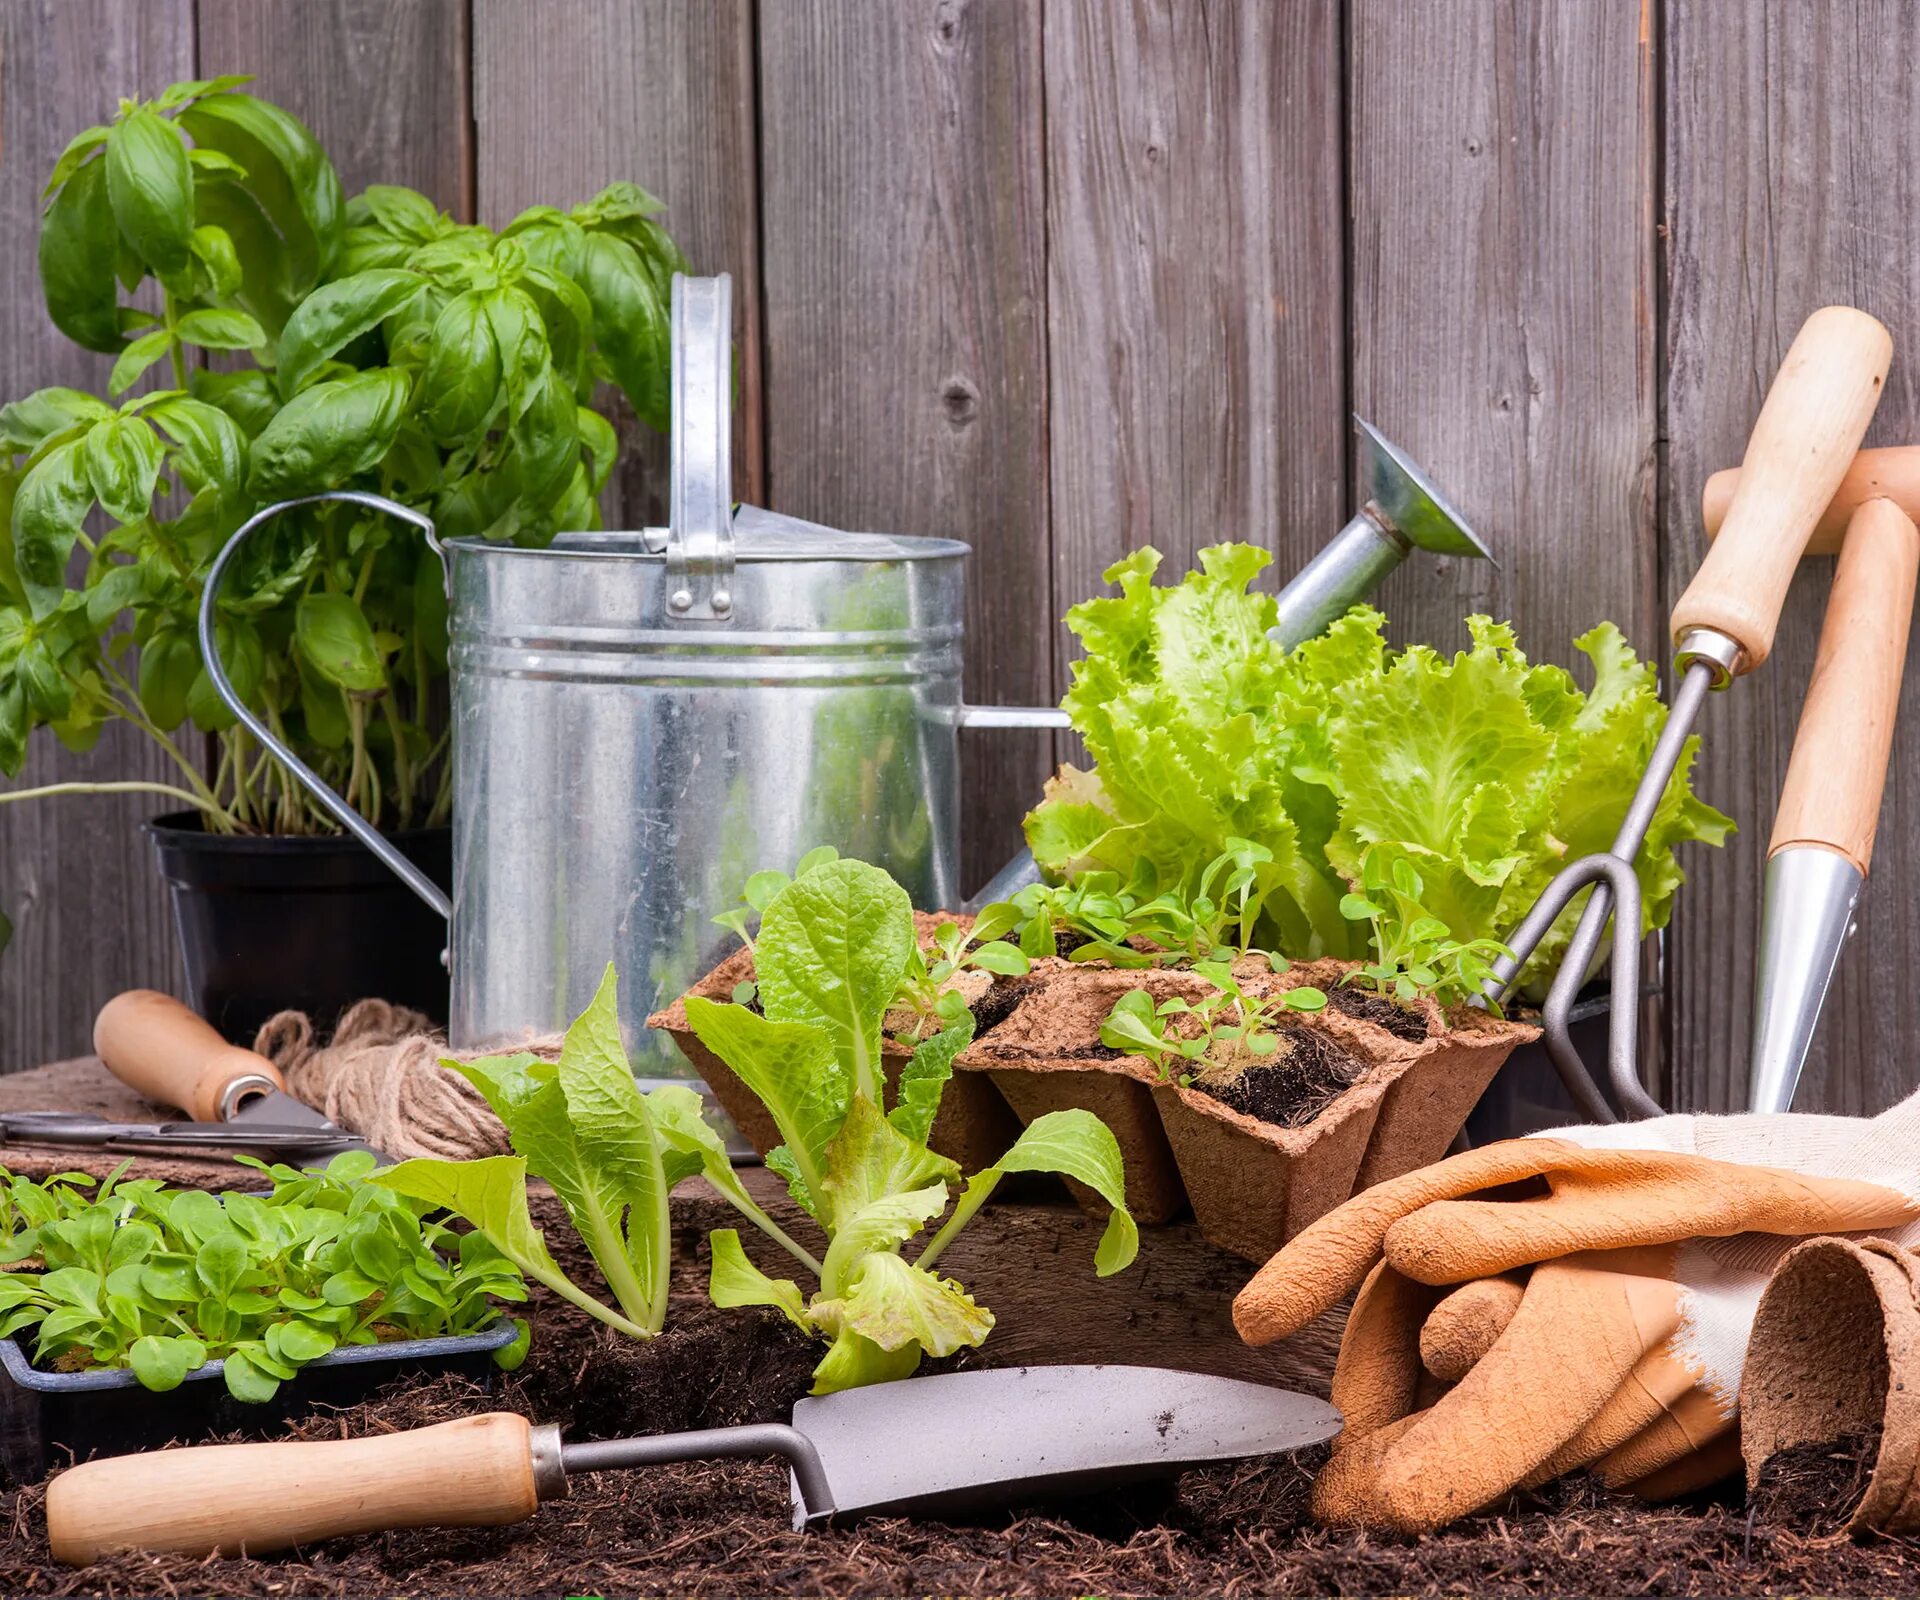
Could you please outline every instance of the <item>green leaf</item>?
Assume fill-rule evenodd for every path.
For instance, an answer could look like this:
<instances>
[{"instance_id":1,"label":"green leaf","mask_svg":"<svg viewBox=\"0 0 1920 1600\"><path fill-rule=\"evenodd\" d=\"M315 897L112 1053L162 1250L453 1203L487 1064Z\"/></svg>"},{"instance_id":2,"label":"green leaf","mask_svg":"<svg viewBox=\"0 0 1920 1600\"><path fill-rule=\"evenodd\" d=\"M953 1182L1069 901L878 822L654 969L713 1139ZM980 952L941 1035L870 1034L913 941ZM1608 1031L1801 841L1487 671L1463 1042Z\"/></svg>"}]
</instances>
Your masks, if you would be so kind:
<instances>
[{"instance_id":1,"label":"green leaf","mask_svg":"<svg viewBox=\"0 0 1920 1600\"><path fill-rule=\"evenodd\" d=\"M643 422L663 433L670 426L670 317L657 283L631 245L610 235L595 233L585 238L581 258L581 280L592 306L595 341L614 378Z\"/></svg>"},{"instance_id":2,"label":"green leaf","mask_svg":"<svg viewBox=\"0 0 1920 1600\"><path fill-rule=\"evenodd\" d=\"M686 1002L689 1025L698 1039L733 1070L766 1108L780 1132L811 1201L820 1205L826 1148L847 1114L850 1081L838 1060L830 1034L805 1022L775 1022L746 1008L691 995Z\"/></svg>"},{"instance_id":3,"label":"green leaf","mask_svg":"<svg viewBox=\"0 0 1920 1600\"><path fill-rule=\"evenodd\" d=\"M268 423L252 445L248 490L264 502L337 487L375 466L389 451L406 409L409 383L402 372L379 368L350 378L314 384L296 396Z\"/></svg>"},{"instance_id":4,"label":"green leaf","mask_svg":"<svg viewBox=\"0 0 1920 1600\"><path fill-rule=\"evenodd\" d=\"M176 1389L189 1373L205 1364L207 1353L203 1343L195 1339L171 1336L145 1335L135 1340L130 1348L128 1364L144 1388L156 1393Z\"/></svg>"},{"instance_id":5,"label":"green leaf","mask_svg":"<svg viewBox=\"0 0 1920 1600\"><path fill-rule=\"evenodd\" d=\"M223 1373L226 1386L234 1398L244 1403L263 1404L273 1399L281 1381L267 1371L261 1361L261 1353L236 1350L224 1358Z\"/></svg>"},{"instance_id":6,"label":"green leaf","mask_svg":"<svg viewBox=\"0 0 1920 1600\"><path fill-rule=\"evenodd\" d=\"M831 1244L822 1265L821 1281L823 1295L839 1296L857 1277L862 1259L872 1253L892 1251L945 1209L949 1195L945 1184L938 1182L904 1192L883 1192L849 1213L836 1214ZM888 1348L897 1347L876 1339Z\"/></svg>"},{"instance_id":7,"label":"green leaf","mask_svg":"<svg viewBox=\"0 0 1920 1600\"><path fill-rule=\"evenodd\" d=\"M199 347L224 350L252 350L264 347L269 339L258 322L244 311L229 309L202 309L187 313L177 324L177 332L182 342Z\"/></svg>"},{"instance_id":8,"label":"green leaf","mask_svg":"<svg viewBox=\"0 0 1920 1600\"><path fill-rule=\"evenodd\" d=\"M14 497L12 516L12 532L16 567L36 619L48 616L65 592L65 568L93 499L92 485L85 469L83 441L74 440L51 449L26 475Z\"/></svg>"},{"instance_id":9,"label":"green leaf","mask_svg":"<svg viewBox=\"0 0 1920 1600\"><path fill-rule=\"evenodd\" d=\"M421 383L421 416L435 439L443 443L459 443L482 431L498 404L501 388L502 358L482 294L470 291L449 300L432 325Z\"/></svg>"},{"instance_id":10,"label":"green leaf","mask_svg":"<svg viewBox=\"0 0 1920 1600\"><path fill-rule=\"evenodd\" d=\"M710 1298L718 1307L768 1306L782 1311L802 1332L811 1332L801 1291L792 1280L776 1280L761 1272L746 1256L736 1229L714 1229L709 1239L711 1253Z\"/></svg>"},{"instance_id":11,"label":"green leaf","mask_svg":"<svg viewBox=\"0 0 1920 1600\"><path fill-rule=\"evenodd\" d=\"M189 263L194 222L192 178L185 145L173 125L147 107L136 107L110 130L106 146L105 171L112 210L120 235L156 276L169 277L184 273Z\"/></svg>"},{"instance_id":12,"label":"green leaf","mask_svg":"<svg viewBox=\"0 0 1920 1600\"><path fill-rule=\"evenodd\" d=\"M348 692L373 693L386 687L387 675L369 623L359 605L350 594L313 592L300 597L295 614L295 643L303 658L322 678Z\"/></svg>"},{"instance_id":13,"label":"green leaf","mask_svg":"<svg viewBox=\"0 0 1920 1600\"><path fill-rule=\"evenodd\" d=\"M826 1031L854 1093L880 1100L881 1024L916 942L909 897L886 873L861 861L836 861L800 875L767 905L756 947L756 977L767 1018L776 1021L805 1023Z\"/></svg>"},{"instance_id":14,"label":"green leaf","mask_svg":"<svg viewBox=\"0 0 1920 1600\"><path fill-rule=\"evenodd\" d=\"M1125 1206L1124 1172L1118 1144L1110 1130L1094 1114L1078 1108L1045 1113L1031 1122L997 1165L983 1170L969 1179L952 1221L937 1242L942 1246L979 1209L1003 1175L1013 1172L1049 1172L1071 1178L1093 1189L1112 1209L1094 1257L1098 1275L1111 1276L1131 1264L1138 1250L1138 1230Z\"/></svg>"},{"instance_id":15,"label":"green leaf","mask_svg":"<svg viewBox=\"0 0 1920 1600\"><path fill-rule=\"evenodd\" d=\"M412 189L393 185L369 185L358 198L381 228L393 236L414 243L427 243L444 231L445 222L440 212L425 196Z\"/></svg>"},{"instance_id":16,"label":"green leaf","mask_svg":"<svg viewBox=\"0 0 1920 1600\"><path fill-rule=\"evenodd\" d=\"M544 326L532 301L518 289L500 288L484 292L479 299L500 360L500 385L507 398L509 423L526 412L546 377L550 359ZM566 395L569 430L572 426L573 397Z\"/></svg>"},{"instance_id":17,"label":"green leaf","mask_svg":"<svg viewBox=\"0 0 1920 1600\"><path fill-rule=\"evenodd\" d=\"M183 484L191 491L213 488L223 503L233 503L240 497L246 477L247 446L245 437L232 417L214 405L183 395L172 395L153 404L142 414L174 442L173 461Z\"/></svg>"},{"instance_id":18,"label":"green leaf","mask_svg":"<svg viewBox=\"0 0 1920 1600\"><path fill-rule=\"evenodd\" d=\"M411 271L378 268L321 286L300 303L289 317L278 342L278 378L285 394L297 393L320 364L388 318L420 290L423 280Z\"/></svg>"},{"instance_id":19,"label":"green leaf","mask_svg":"<svg viewBox=\"0 0 1920 1600\"><path fill-rule=\"evenodd\" d=\"M227 93L201 99L180 113L177 120L199 146L225 154L246 170L244 189L269 220L285 251L284 278L296 298L321 277L339 244L345 205L336 171L306 126L281 108L248 95Z\"/></svg>"},{"instance_id":20,"label":"green leaf","mask_svg":"<svg viewBox=\"0 0 1920 1600\"><path fill-rule=\"evenodd\" d=\"M176 346L176 334L170 329L160 326L129 343L116 361L108 379L108 393L116 396L125 392L149 369L167 356Z\"/></svg>"},{"instance_id":21,"label":"green leaf","mask_svg":"<svg viewBox=\"0 0 1920 1600\"><path fill-rule=\"evenodd\" d=\"M47 439L81 424L90 424L113 416L113 409L95 397L69 388L48 386L0 409L0 443L10 451L35 450Z\"/></svg>"},{"instance_id":22,"label":"green leaf","mask_svg":"<svg viewBox=\"0 0 1920 1600\"><path fill-rule=\"evenodd\" d=\"M52 321L61 332L88 350L111 353L122 348L115 269L118 239L103 160L81 167L55 197L44 218L38 245L38 264L43 292Z\"/></svg>"},{"instance_id":23,"label":"green leaf","mask_svg":"<svg viewBox=\"0 0 1920 1600\"><path fill-rule=\"evenodd\" d=\"M963 1010L956 1019L937 1033L919 1043L901 1073L896 1086L896 1103L888 1118L897 1131L910 1140L926 1143L956 1057L972 1040L975 1026L972 1014Z\"/></svg>"},{"instance_id":24,"label":"green leaf","mask_svg":"<svg viewBox=\"0 0 1920 1600\"><path fill-rule=\"evenodd\" d=\"M222 228L212 225L201 225L194 228L191 238L192 255L203 269L214 299L229 299L238 293L244 281L244 273L231 236ZM197 169L202 163L196 160L194 164ZM199 152L203 158L211 152Z\"/></svg>"},{"instance_id":25,"label":"green leaf","mask_svg":"<svg viewBox=\"0 0 1920 1600\"><path fill-rule=\"evenodd\" d=\"M828 1352L814 1370L813 1394L822 1395L860 1386L897 1381L910 1377L919 1366L922 1352L918 1345L910 1342L895 1350L885 1350L850 1326L839 1330ZM812 1310L816 1317L826 1313L838 1323L841 1307L837 1301L826 1305L816 1302Z\"/></svg>"},{"instance_id":26,"label":"green leaf","mask_svg":"<svg viewBox=\"0 0 1920 1600\"><path fill-rule=\"evenodd\" d=\"M110 131L106 126L95 125L74 136L58 158L42 194L43 198L51 196L68 182L81 165L104 147Z\"/></svg>"},{"instance_id":27,"label":"green leaf","mask_svg":"<svg viewBox=\"0 0 1920 1600\"><path fill-rule=\"evenodd\" d=\"M526 1160L514 1154L461 1162L413 1159L369 1175L366 1182L456 1213L482 1232L500 1253L529 1275L546 1282L562 1276L526 1206Z\"/></svg>"},{"instance_id":28,"label":"green leaf","mask_svg":"<svg viewBox=\"0 0 1920 1600\"><path fill-rule=\"evenodd\" d=\"M93 493L110 516L123 523L134 522L148 515L163 459L163 451L151 428L140 418L118 418L96 424L84 438L82 455Z\"/></svg>"},{"instance_id":29,"label":"green leaf","mask_svg":"<svg viewBox=\"0 0 1920 1600\"><path fill-rule=\"evenodd\" d=\"M899 1255L882 1252L866 1256L844 1299L842 1327L889 1351L914 1348L938 1358L981 1344L995 1325L992 1313L975 1302L958 1284L903 1260Z\"/></svg>"}]
</instances>

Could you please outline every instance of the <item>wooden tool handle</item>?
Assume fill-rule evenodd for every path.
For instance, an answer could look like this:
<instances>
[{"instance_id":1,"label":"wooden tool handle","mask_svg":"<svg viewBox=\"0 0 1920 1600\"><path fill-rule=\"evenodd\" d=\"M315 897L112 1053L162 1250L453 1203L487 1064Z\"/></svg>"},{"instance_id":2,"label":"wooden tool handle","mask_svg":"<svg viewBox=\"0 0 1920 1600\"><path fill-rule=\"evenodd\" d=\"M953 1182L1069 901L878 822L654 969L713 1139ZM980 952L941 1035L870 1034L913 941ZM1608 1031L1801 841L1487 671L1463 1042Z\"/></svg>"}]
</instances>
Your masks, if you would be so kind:
<instances>
[{"instance_id":1,"label":"wooden tool handle","mask_svg":"<svg viewBox=\"0 0 1920 1600\"><path fill-rule=\"evenodd\" d=\"M1866 501L1854 514L1841 551L1812 676L1796 735L1769 850L1770 856L1790 846L1815 845L1843 854L1864 874L1869 868L1899 699L1920 558L1920 530L1902 509L1886 498Z\"/></svg>"},{"instance_id":2,"label":"wooden tool handle","mask_svg":"<svg viewBox=\"0 0 1920 1600\"><path fill-rule=\"evenodd\" d=\"M1891 337L1877 320L1852 308L1832 306L1817 311L1805 321L1783 360L1753 428L1737 486L1718 537L1671 616L1674 640L1699 627L1730 637L1740 649L1734 672L1748 672L1767 658L1787 588L1820 512L1830 501L1861 440L1881 392L1891 356Z\"/></svg>"},{"instance_id":3,"label":"wooden tool handle","mask_svg":"<svg viewBox=\"0 0 1920 1600\"><path fill-rule=\"evenodd\" d=\"M1877 498L1890 499L1911 518L1920 522L1920 446L1907 445L1858 450L1814 528L1805 553L1830 556L1840 552L1850 519L1864 502ZM1706 532L1711 538L1719 531L1742 472L1735 466L1711 474L1702 495L1702 516Z\"/></svg>"},{"instance_id":4,"label":"wooden tool handle","mask_svg":"<svg viewBox=\"0 0 1920 1600\"><path fill-rule=\"evenodd\" d=\"M85 1462L53 1479L45 1497L49 1539L56 1560L80 1566L119 1551L258 1554L349 1533L409 1527L503 1525L531 1516L538 1504L529 1423L514 1413L490 1413L385 1436L335 1441L202 1446Z\"/></svg>"},{"instance_id":5,"label":"wooden tool handle","mask_svg":"<svg viewBox=\"0 0 1920 1600\"><path fill-rule=\"evenodd\" d=\"M118 995L103 1008L94 1027L95 1051L115 1075L154 1102L181 1107L194 1121L220 1122L222 1094L238 1077L261 1076L283 1091L286 1085L277 1067L263 1056L225 1041L212 1027L176 999L154 991L136 990Z\"/></svg>"}]
</instances>

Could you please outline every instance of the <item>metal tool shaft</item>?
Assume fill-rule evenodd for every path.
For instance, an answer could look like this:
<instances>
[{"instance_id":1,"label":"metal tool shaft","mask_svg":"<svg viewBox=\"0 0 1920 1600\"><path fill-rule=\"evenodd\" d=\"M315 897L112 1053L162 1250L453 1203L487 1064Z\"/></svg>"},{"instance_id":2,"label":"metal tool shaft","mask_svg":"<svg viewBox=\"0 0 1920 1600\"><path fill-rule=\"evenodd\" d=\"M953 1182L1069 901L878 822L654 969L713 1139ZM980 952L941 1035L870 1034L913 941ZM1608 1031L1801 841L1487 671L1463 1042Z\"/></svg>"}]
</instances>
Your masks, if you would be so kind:
<instances>
[{"instance_id":1,"label":"metal tool shaft","mask_svg":"<svg viewBox=\"0 0 1920 1600\"><path fill-rule=\"evenodd\" d=\"M823 1520L836 1509L833 1496L817 1447L805 1433L791 1425L769 1423L612 1440L561 1444L558 1463L564 1474L633 1468L687 1461L726 1458L779 1456L788 1462L801 1495L800 1511L808 1522ZM555 1497L543 1490L542 1499ZM557 1493L565 1493L563 1479Z\"/></svg>"},{"instance_id":2,"label":"metal tool shaft","mask_svg":"<svg viewBox=\"0 0 1920 1600\"><path fill-rule=\"evenodd\" d=\"M1781 849L1767 863L1754 1009L1749 1110L1784 1113L1790 1109L1823 1004L1849 933L1865 874L1846 856L1818 846Z\"/></svg>"}]
</instances>

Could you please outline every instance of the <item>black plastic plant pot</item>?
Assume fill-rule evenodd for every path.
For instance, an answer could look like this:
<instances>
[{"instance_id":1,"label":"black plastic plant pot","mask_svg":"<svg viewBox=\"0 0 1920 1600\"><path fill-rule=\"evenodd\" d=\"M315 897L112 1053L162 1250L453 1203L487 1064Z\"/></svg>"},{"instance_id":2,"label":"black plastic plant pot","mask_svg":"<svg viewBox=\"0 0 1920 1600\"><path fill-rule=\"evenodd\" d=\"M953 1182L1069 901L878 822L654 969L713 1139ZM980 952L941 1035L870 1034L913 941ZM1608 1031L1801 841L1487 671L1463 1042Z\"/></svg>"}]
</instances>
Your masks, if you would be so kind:
<instances>
[{"instance_id":1,"label":"black plastic plant pot","mask_svg":"<svg viewBox=\"0 0 1920 1600\"><path fill-rule=\"evenodd\" d=\"M476 1334L344 1347L308 1365L264 1403L241 1403L226 1390L221 1360L209 1361L170 1392L149 1391L127 1370L57 1373L34 1368L18 1339L0 1339L0 1470L16 1485L37 1482L54 1461L133 1452L235 1432L264 1436L320 1406L353 1406L397 1378L422 1381L450 1372L489 1384L496 1352L514 1341L512 1320L504 1317Z\"/></svg>"},{"instance_id":2,"label":"black plastic plant pot","mask_svg":"<svg viewBox=\"0 0 1920 1600\"><path fill-rule=\"evenodd\" d=\"M448 1017L449 979L441 958L446 945L446 923L351 836L226 836L205 832L195 811L157 817L146 825L169 893L186 972L188 1001L229 1040L250 1045L260 1024L282 1009L301 1009L327 1030L347 1006L374 996L421 1011L440 1024ZM444 889L451 881L451 831L438 827L390 834L394 845Z\"/></svg>"}]
</instances>

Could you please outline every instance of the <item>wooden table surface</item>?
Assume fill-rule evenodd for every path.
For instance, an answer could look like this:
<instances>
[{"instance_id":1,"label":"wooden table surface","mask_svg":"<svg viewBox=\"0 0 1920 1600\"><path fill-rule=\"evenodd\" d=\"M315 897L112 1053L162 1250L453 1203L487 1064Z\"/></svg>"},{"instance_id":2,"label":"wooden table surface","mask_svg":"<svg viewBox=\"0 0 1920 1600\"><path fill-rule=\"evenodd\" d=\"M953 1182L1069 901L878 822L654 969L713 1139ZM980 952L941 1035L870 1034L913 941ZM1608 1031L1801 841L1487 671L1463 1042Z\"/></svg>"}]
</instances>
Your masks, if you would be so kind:
<instances>
[{"instance_id":1,"label":"wooden table surface","mask_svg":"<svg viewBox=\"0 0 1920 1600\"><path fill-rule=\"evenodd\" d=\"M1242 1377L1326 1393L1344 1313L1331 1313L1294 1339L1257 1351L1242 1345L1231 1325L1231 1298L1253 1272L1250 1264L1208 1244L1191 1221L1142 1230L1139 1257L1131 1268L1107 1280L1094 1276L1091 1259L1102 1225L1064 1199L1057 1203L1002 1203L988 1205L942 1256L942 1272L963 1284L994 1311L997 1323L986 1347L993 1365L1054 1363L1063 1359L1165 1366ZM148 1103L89 1056L0 1077L0 1110L79 1110L125 1121L166 1120L179 1113ZM136 1174L214 1190L258 1184L258 1175L222 1156L141 1156L133 1163ZM23 1176L78 1169L102 1176L126 1158L122 1153L20 1143L0 1148L0 1164ZM697 1231L723 1202L701 1178L680 1186L673 1202L688 1228L676 1227L676 1248L700 1248ZM741 1171L748 1190L782 1225L802 1234L811 1228L774 1174L757 1167ZM755 1240L743 1229L751 1254Z\"/></svg>"}]
</instances>

